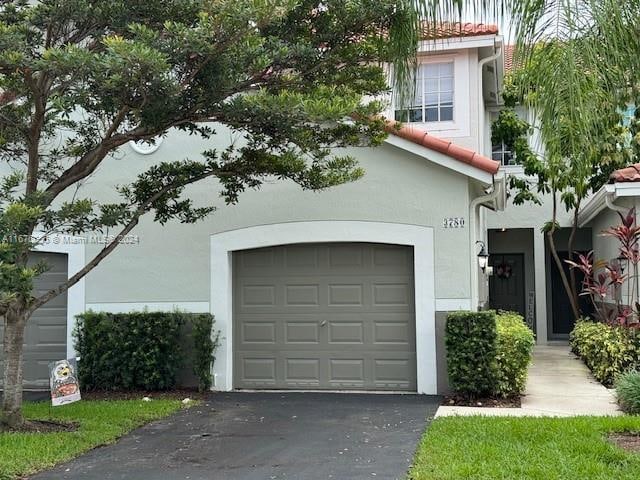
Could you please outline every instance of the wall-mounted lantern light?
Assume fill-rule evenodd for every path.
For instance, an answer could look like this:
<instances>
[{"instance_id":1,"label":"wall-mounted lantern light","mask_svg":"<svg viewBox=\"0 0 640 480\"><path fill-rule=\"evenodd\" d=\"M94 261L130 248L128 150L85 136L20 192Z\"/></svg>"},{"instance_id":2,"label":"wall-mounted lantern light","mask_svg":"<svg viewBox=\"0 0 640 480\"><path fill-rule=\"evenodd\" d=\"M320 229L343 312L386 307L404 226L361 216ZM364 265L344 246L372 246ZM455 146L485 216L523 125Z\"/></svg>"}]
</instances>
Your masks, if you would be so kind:
<instances>
[{"instance_id":1,"label":"wall-mounted lantern light","mask_svg":"<svg viewBox=\"0 0 640 480\"><path fill-rule=\"evenodd\" d=\"M481 270L485 273L487 269L488 263L489 254L487 253L485 243L482 241L478 241L477 240L476 245L480 244L481 248L480 251L477 256L478 260L478 264Z\"/></svg>"},{"instance_id":2,"label":"wall-mounted lantern light","mask_svg":"<svg viewBox=\"0 0 640 480\"><path fill-rule=\"evenodd\" d=\"M616 258L620 271L621 274L624 274L625 267L625 263L622 263L627 261L627 258L621 255Z\"/></svg>"}]
</instances>

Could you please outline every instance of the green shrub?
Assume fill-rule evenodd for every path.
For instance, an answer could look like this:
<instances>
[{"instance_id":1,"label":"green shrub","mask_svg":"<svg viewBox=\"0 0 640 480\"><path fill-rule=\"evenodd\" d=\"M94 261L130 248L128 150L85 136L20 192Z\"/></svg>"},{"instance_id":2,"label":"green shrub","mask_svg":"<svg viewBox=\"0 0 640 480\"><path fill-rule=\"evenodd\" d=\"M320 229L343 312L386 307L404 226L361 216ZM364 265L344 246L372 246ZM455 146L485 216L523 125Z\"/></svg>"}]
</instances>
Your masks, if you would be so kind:
<instances>
[{"instance_id":1,"label":"green shrub","mask_svg":"<svg viewBox=\"0 0 640 480\"><path fill-rule=\"evenodd\" d=\"M80 360L78 366L79 379L84 390L166 390L175 387L178 372L184 370L185 348L193 348L192 355L195 369L198 362L198 372L203 371L204 357L208 357L208 373L216 345L210 335L206 336L211 343L203 341L205 329L212 326L212 317L208 314L191 314L180 312L136 312L116 314L89 311L77 317L77 324L74 331L75 347ZM210 372L208 378L199 377L199 383L210 386ZM186 327L190 322L193 339L184 338L188 331Z\"/></svg>"},{"instance_id":2,"label":"green shrub","mask_svg":"<svg viewBox=\"0 0 640 480\"><path fill-rule=\"evenodd\" d=\"M526 325L522 316L513 312L500 312L496 317L497 335L496 364L496 384L494 388L494 393L504 397L514 396L523 394L526 384L528 369L531 362L532 353L535 342L534 335L531 329Z\"/></svg>"},{"instance_id":3,"label":"green shrub","mask_svg":"<svg viewBox=\"0 0 640 480\"><path fill-rule=\"evenodd\" d=\"M628 371L640 368L640 336L635 330L619 326L613 326L588 320L579 320L570 335L570 342L572 351L582 358L585 363L590 369L597 380L607 386L613 385L617 376Z\"/></svg>"},{"instance_id":4,"label":"green shrub","mask_svg":"<svg viewBox=\"0 0 640 480\"><path fill-rule=\"evenodd\" d=\"M200 392L210 389L212 382L211 368L215 359L214 354L215 350L219 344L219 332L213 333L214 318L209 314L198 314L191 317L194 353L193 357L193 369L194 373L198 379L198 388Z\"/></svg>"},{"instance_id":5,"label":"green shrub","mask_svg":"<svg viewBox=\"0 0 640 480\"><path fill-rule=\"evenodd\" d=\"M616 380L615 386L618 402L624 412L634 415L640 415L640 372L636 371L632 371L620 375Z\"/></svg>"},{"instance_id":6,"label":"green shrub","mask_svg":"<svg viewBox=\"0 0 640 480\"><path fill-rule=\"evenodd\" d=\"M447 316L445 341L447 350L447 369L451 388L457 393L469 397L474 397L493 393L496 381L495 374L496 340L497 335L495 312L482 312L452 312Z\"/></svg>"}]
</instances>

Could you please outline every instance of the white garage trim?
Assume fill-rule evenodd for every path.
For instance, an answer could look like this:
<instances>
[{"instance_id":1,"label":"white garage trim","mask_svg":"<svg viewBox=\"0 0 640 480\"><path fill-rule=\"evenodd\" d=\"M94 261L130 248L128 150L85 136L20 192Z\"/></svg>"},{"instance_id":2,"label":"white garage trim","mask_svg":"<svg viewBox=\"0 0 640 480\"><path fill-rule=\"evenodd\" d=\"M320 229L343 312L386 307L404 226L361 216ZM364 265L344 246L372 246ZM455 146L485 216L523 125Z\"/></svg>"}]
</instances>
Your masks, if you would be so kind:
<instances>
[{"instance_id":1,"label":"white garage trim","mask_svg":"<svg viewBox=\"0 0 640 480\"><path fill-rule=\"evenodd\" d=\"M65 235L58 235L49 237L47 241L35 246L34 250L39 252L52 253L60 253L68 255L68 278L70 278L85 266L85 252L84 239ZM85 279L83 278L67 291L67 323L66 344L67 358L73 358L76 354L73 345L73 338L72 334L75 326L75 317L85 311Z\"/></svg>"},{"instance_id":2,"label":"white garage trim","mask_svg":"<svg viewBox=\"0 0 640 480\"><path fill-rule=\"evenodd\" d=\"M240 250L299 243L361 242L406 245L414 248L417 384L418 393L437 394L434 274L434 259L433 228L413 225L362 221L317 221L312 222L293 222L250 227L211 235L211 313L215 316L216 326L221 332L222 342L217 353L214 368L216 390L227 391L233 389L233 351L232 252Z\"/></svg>"}]
</instances>

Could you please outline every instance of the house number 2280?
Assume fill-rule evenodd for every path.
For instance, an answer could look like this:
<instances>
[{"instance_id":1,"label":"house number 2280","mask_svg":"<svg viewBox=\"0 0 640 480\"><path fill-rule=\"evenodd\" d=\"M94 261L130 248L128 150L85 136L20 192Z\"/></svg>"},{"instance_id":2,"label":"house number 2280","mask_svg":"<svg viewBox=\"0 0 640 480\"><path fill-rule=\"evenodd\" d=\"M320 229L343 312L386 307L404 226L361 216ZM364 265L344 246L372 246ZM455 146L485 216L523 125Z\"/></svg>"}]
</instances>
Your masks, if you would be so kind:
<instances>
[{"instance_id":1,"label":"house number 2280","mask_svg":"<svg viewBox=\"0 0 640 480\"><path fill-rule=\"evenodd\" d=\"M443 223L443 227L448 229L453 228L464 228L465 223L465 219L462 217L451 217L447 218L444 218Z\"/></svg>"}]
</instances>

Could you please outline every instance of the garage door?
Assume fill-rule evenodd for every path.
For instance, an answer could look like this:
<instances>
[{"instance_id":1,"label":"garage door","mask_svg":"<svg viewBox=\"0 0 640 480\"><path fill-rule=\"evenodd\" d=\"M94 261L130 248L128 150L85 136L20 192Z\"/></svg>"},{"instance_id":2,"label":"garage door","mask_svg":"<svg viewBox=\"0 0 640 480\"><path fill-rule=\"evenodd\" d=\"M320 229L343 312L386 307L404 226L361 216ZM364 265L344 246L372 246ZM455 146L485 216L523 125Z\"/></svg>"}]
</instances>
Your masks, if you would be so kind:
<instances>
[{"instance_id":1,"label":"garage door","mask_svg":"<svg viewBox=\"0 0 640 480\"><path fill-rule=\"evenodd\" d=\"M37 390L49 388L48 377L48 363L52 361L66 358L67 295L60 295L37 310L28 322L25 335L24 358L24 381L25 389ZM61 254L39 253L31 253L30 262L46 261L51 268L37 279L35 285L36 294L41 294L67 280L67 255ZM0 324L0 333L3 328ZM0 350L0 361L2 354Z\"/></svg>"},{"instance_id":2,"label":"garage door","mask_svg":"<svg viewBox=\"0 0 640 480\"><path fill-rule=\"evenodd\" d=\"M416 390L415 310L414 306L413 251L410 247L374 244L336 243L293 245L236 252L234 256L234 376L236 388L297 389L313 389Z\"/></svg>"}]
</instances>

